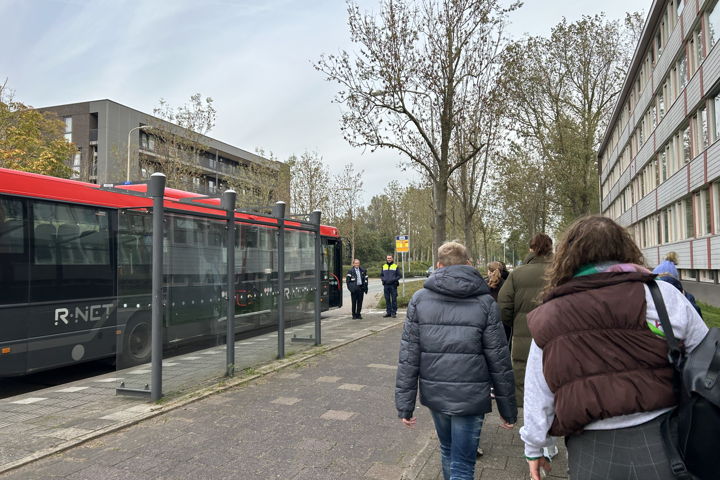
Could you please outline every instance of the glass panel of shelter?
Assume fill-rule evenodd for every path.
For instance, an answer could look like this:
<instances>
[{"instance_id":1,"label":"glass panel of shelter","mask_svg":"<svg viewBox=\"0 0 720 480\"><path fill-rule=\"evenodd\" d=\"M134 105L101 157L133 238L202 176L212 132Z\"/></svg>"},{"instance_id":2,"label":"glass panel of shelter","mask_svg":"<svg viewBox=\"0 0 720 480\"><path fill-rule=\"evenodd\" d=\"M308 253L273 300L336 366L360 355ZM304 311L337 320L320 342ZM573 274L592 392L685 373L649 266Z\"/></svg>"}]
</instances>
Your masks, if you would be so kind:
<instances>
[{"instance_id":1,"label":"glass panel of shelter","mask_svg":"<svg viewBox=\"0 0 720 480\"><path fill-rule=\"evenodd\" d=\"M285 352L287 356L316 344L314 305L316 287L315 276L315 233L302 230L287 229L285 235L285 289L284 296L286 304L285 309L286 326L285 337Z\"/></svg>"}]
</instances>

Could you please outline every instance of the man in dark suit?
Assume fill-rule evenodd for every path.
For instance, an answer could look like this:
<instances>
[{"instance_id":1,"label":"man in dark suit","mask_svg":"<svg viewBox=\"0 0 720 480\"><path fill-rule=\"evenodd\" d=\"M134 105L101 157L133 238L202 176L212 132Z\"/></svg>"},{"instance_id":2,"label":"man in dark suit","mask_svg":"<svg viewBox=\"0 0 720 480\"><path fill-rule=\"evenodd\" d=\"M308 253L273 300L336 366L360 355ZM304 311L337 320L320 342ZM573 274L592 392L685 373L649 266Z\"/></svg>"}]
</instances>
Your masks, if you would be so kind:
<instances>
[{"instance_id":1,"label":"man in dark suit","mask_svg":"<svg viewBox=\"0 0 720 480\"><path fill-rule=\"evenodd\" d=\"M361 312L364 294L368 292L368 278L366 270L360 266L360 262L358 259L354 259L352 268L348 272L346 276L346 281L347 287L351 294L352 312L352 319L361 319Z\"/></svg>"}]
</instances>

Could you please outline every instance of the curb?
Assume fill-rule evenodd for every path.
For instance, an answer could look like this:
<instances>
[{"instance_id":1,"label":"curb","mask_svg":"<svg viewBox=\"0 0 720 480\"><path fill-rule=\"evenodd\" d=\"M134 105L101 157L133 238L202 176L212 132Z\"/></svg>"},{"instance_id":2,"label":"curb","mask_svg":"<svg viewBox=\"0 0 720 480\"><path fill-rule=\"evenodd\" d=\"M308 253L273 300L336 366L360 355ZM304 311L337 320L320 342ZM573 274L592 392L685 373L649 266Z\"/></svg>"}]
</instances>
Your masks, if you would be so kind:
<instances>
[{"instance_id":1,"label":"curb","mask_svg":"<svg viewBox=\"0 0 720 480\"><path fill-rule=\"evenodd\" d=\"M323 354L337 349L367 337L395 327L402 324L405 320L400 320L392 324L369 331L358 337L330 346L321 345L311 348L309 352L292 359L276 360L268 364L261 365L255 370L259 372L250 376L225 380L215 385L196 391L192 391L166 403L162 404L148 405L149 411L145 414L135 419L122 421L117 424L89 433L53 447L38 451L19 460L0 466L0 475L36 461L67 450L103 436L129 427L216 394L222 393L235 387L240 386ZM370 329L374 327L366 327Z\"/></svg>"}]
</instances>

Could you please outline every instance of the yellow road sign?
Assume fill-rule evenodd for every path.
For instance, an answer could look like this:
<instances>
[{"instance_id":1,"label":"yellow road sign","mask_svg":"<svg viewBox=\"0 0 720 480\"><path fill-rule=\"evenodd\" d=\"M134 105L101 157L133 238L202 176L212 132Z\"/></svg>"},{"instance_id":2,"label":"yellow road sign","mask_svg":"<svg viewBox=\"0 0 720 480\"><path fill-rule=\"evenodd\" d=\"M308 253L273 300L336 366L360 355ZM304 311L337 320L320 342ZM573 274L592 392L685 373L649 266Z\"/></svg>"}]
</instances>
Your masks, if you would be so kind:
<instances>
[{"instance_id":1,"label":"yellow road sign","mask_svg":"<svg viewBox=\"0 0 720 480\"><path fill-rule=\"evenodd\" d=\"M395 237L396 239L396 247L395 249L397 253L409 252L409 236L407 235L400 235Z\"/></svg>"}]
</instances>

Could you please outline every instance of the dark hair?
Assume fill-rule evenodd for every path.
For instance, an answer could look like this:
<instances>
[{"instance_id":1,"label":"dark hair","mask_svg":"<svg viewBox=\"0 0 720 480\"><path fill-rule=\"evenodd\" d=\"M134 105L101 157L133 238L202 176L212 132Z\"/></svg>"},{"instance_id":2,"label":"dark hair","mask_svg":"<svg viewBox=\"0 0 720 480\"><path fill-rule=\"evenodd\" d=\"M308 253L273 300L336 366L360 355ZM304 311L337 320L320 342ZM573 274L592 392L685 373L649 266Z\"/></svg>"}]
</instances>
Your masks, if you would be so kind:
<instances>
[{"instance_id":1,"label":"dark hair","mask_svg":"<svg viewBox=\"0 0 720 480\"><path fill-rule=\"evenodd\" d=\"M546 256L552 252L552 239L547 235L543 233L538 233L530 240L529 246L532 250L537 256Z\"/></svg>"},{"instance_id":2,"label":"dark hair","mask_svg":"<svg viewBox=\"0 0 720 480\"><path fill-rule=\"evenodd\" d=\"M579 218L566 230L558 244L555 255L546 275L547 283L545 289L545 293L570 280L578 269L585 265L607 261L618 261L623 263L644 264L642 253L624 228L609 218L598 215L593 215Z\"/></svg>"}]
</instances>

